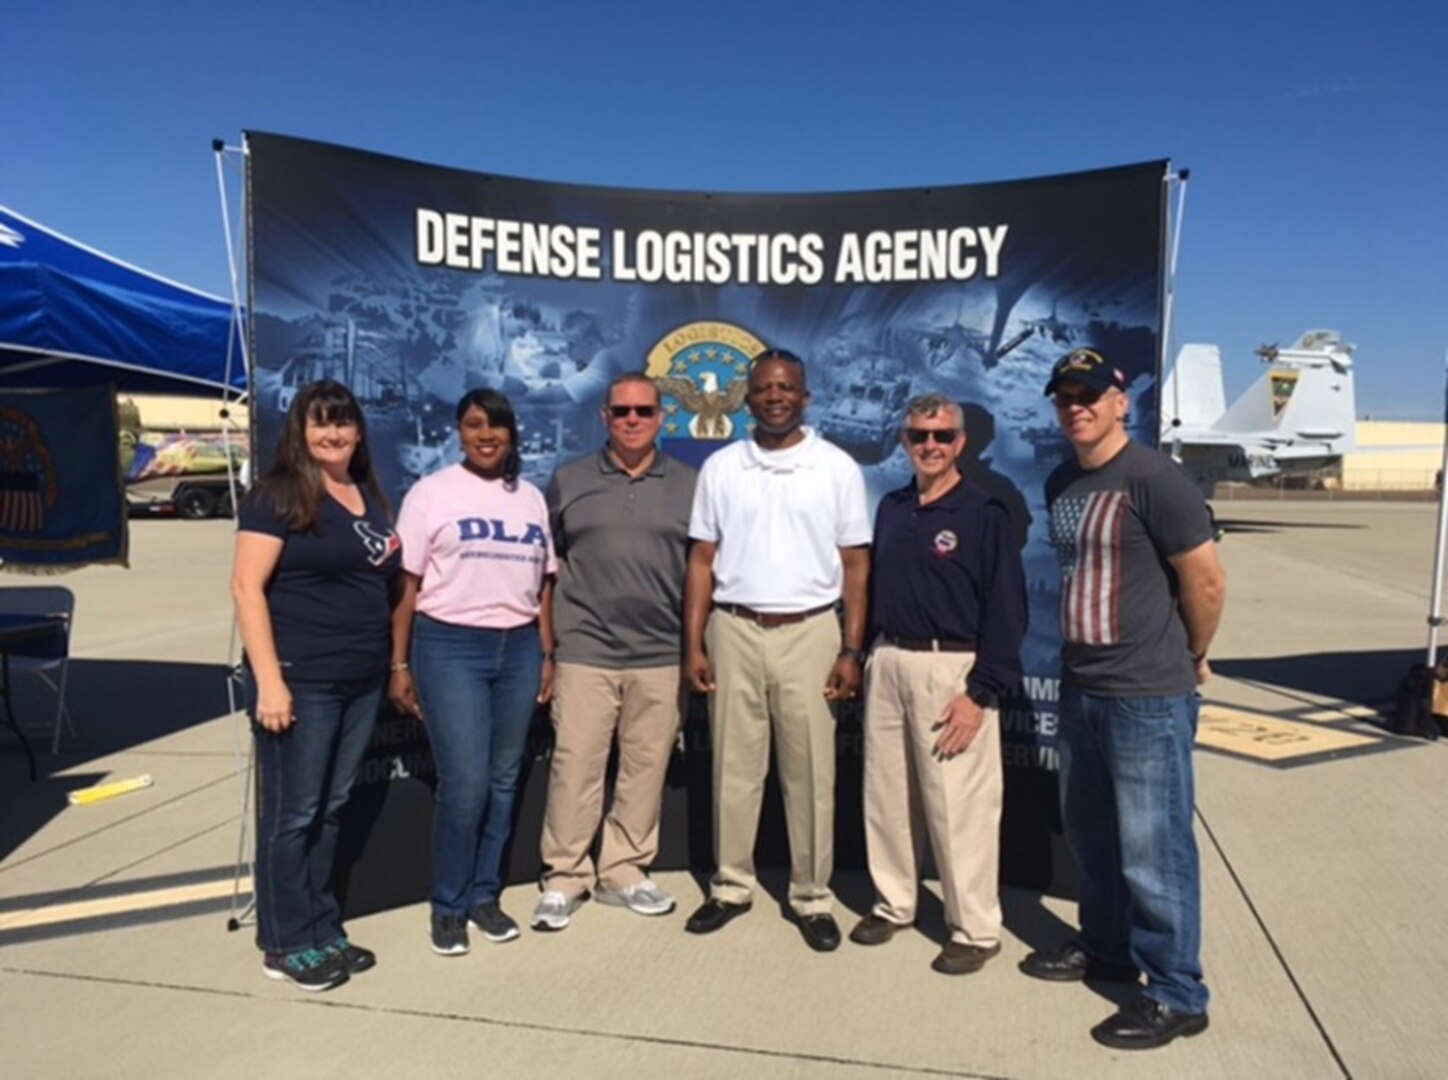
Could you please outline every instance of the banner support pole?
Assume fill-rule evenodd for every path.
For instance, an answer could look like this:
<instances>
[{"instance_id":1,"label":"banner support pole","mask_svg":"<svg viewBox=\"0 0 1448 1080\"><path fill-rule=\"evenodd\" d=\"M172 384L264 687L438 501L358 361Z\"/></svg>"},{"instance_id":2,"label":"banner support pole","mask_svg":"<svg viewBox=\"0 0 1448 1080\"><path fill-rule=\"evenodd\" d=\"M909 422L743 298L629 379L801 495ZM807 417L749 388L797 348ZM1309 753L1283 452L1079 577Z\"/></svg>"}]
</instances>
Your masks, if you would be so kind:
<instances>
[{"instance_id":1,"label":"banner support pole","mask_svg":"<svg viewBox=\"0 0 1448 1080\"><path fill-rule=\"evenodd\" d=\"M1183 227L1185 199L1190 173L1189 168L1167 173L1168 201L1174 188L1177 198L1175 213L1171 215L1174 222L1168 256L1159 370L1165 379L1170 348L1173 341L1176 275ZM1180 379L1173 376L1172 428L1173 432L1171 456L1180 463L1181 457L1180 422Z\"/></svg>"},{"instance_id":2,"label":"banner support pole","mask_svg":"<svg viewBox=\"0 0 1448 1080\"><path fill-rule=\"evenodd\" d=\"M1445 496L1445 479L1448 475L1448 350L1445 350L1444 380L1445 384L1445 428L1444 451L1438 481L1438 514L1435 547L1430 593L1430 611L1427 619L1428 631L1425 665L1430 669L1436 666L1439 629L1443 624L1441 596L1444 566L1445 544L1448 540L1448 500Z\"/></svg>"}]
</instances>

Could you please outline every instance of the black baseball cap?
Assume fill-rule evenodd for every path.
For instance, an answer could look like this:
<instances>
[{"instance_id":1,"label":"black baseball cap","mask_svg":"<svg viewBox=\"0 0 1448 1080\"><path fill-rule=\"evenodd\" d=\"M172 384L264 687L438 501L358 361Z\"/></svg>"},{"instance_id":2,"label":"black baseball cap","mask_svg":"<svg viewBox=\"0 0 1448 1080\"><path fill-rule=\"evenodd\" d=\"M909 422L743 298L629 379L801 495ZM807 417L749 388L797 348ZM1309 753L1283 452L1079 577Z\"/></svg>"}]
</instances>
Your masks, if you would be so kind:
<instances>
[{"instance_id":1,"label":"black baseball cap","mask_svg":"<svg viewBox=\"0 0 1448 1080\"><path fill-rule=\"evenodd\" d=\"M1125 390L1126 382L1124 374L1097 351L1089 348L1079 348L1070 352L1055 364L1044 392L1048 396L1054 393L1060 383L1064 381L1073 381L1099 392L1104 392L1110 389Z\"/></svg>"}]
</instances>

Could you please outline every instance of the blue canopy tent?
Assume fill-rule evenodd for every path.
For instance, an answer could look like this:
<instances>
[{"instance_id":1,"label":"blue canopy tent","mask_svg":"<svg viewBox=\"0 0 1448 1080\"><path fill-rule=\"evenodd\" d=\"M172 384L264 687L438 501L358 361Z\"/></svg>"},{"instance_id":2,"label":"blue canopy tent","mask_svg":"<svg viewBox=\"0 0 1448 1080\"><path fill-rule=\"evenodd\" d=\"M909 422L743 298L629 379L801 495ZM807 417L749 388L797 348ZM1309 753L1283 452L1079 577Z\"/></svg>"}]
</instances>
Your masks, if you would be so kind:
<instances>
[{"instance_id":1,"label":"blue canopy tent","mask_svg":"<svg viewBox=\"0 0 1448 1080\"><path fill-rule=\"evenodd\" d=\"M110 382L125 392L235 396L246 392L247 378L231 302L150 274L55 232L0 206L0 389L40 388L61 389Z\"/></svg>"}]
</instances>

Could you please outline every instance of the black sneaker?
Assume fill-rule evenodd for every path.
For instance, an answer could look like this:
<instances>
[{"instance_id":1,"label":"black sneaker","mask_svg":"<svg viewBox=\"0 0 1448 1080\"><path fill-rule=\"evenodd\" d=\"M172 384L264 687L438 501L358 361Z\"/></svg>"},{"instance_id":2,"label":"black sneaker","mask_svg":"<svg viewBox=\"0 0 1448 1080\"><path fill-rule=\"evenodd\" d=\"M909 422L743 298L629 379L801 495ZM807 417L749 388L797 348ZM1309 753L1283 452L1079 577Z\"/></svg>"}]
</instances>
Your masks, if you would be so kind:
<instances>
[{"instance_id":1,"label":"black sneaker","mask_svg":"<svg viewBox=\"0 0 1448 1080\"><path fill-rule=\"evenodd\" d=\"M330 990L348 981L349 974L339 957L325 950L307 949L284 953L264 953L263 970L268 978L287 981L301 989L314 992Z\"/></svg>"},{"instance_id":2,"label":"black sneaker","mask_svg":"<svg viewBox=\"0 0 1448 1080\"><path fill-rule=\"evenodd\" d=\"M431 925L431 947L436 954L447 956L463 955L470 951L466 916L433 913Z\"/></svg>"},{"instance_id":3,"label":"black sneaker","mask_svg":"<svg viewBox=\"0 0 1448 1080\"><path fill-rule=\"evenodd\" d=\"M343 936L336 939L327 945L324 951L339 958L346 971L353 975L367 971L376 966L376 954L372 951L356 945Z\"/></svg>"},{"instance_id":4,"label":"black sneaker","mask_svg":"<svg viewBox=\"0 0 1448 1080\"><path fill-rule=\"evenodd\" d=\"M481 930L488 941L495 943L501 943L513 940L519 936L519 928L516 922L502 910L497 902L473 905L469 914L472 922Z\"/></svg>"}]
</instances>

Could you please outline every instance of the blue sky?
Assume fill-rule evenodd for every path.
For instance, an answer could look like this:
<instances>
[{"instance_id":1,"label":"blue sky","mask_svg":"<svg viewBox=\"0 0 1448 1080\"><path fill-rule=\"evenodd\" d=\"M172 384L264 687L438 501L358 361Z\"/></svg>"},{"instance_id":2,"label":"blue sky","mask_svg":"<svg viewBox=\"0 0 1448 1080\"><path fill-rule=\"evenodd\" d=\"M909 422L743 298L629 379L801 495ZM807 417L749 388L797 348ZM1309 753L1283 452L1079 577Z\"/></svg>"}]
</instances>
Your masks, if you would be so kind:
<instances>
[{"instance_id":1,"label":"blue sky","mask_svg":"<svg viewBox=\"0 0 1448 1080\"><path fill-rule=\"evenodd\" d=\"M726 191L797 191L907 187L1008 179L1168 157L1191 172L1178 277L1177 340L1220 343L1232 397L1256 376L1255 346L1332 326L1358 345L1358 411L1385 418L1437 418L1448 337L1448 66L1443 60L1448 4L1315 2L1197 5L1190 11L1168 3L739 2L712 6L676 3L306 2L209 3L6 0L4 93L0 95L0 204L124 259L201 288L229 293L211 138L238 143L245 128L297 135L478 171L582 183Z\"/></svg>"}]
</instances>

